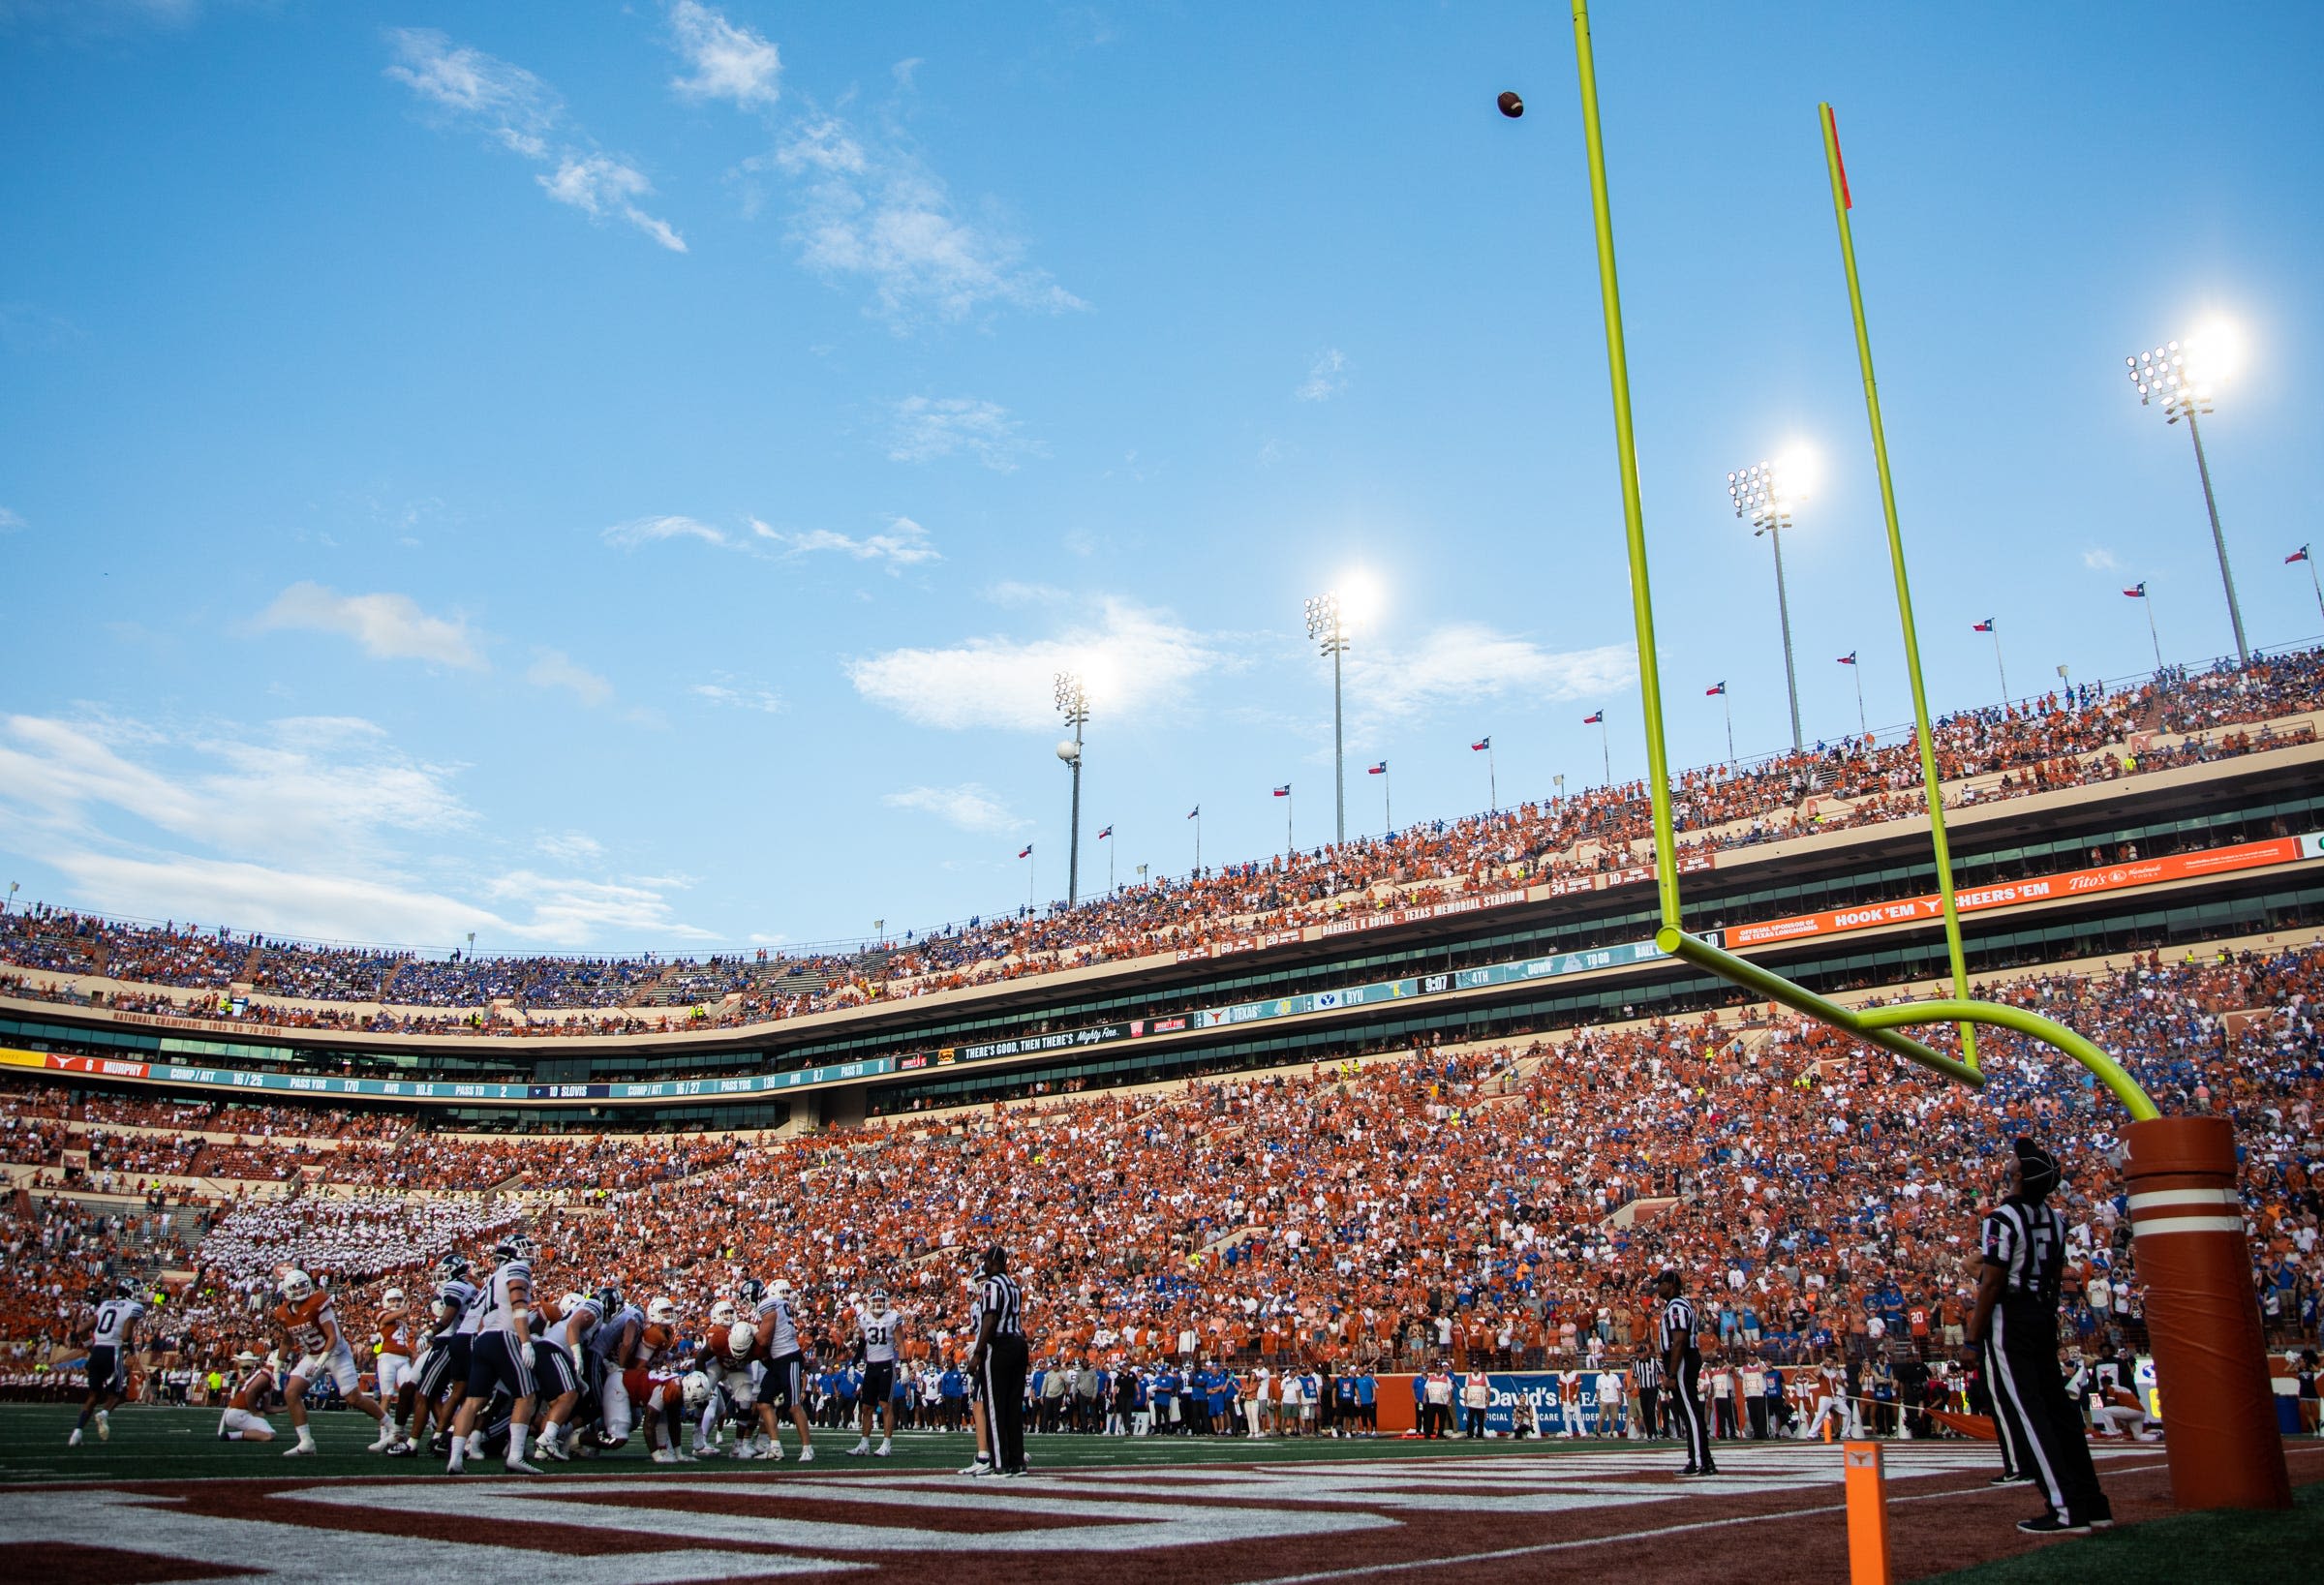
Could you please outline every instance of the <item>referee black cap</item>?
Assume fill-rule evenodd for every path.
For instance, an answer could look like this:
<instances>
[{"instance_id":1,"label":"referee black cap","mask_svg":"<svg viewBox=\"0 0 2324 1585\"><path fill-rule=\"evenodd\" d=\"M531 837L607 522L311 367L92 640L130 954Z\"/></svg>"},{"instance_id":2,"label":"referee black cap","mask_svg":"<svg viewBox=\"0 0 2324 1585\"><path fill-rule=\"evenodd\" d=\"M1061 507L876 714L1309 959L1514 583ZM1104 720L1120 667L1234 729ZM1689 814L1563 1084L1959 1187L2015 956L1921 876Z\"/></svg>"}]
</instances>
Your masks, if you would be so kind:
<instances>
[{"instance_id":1,"label":"referee black cap","mask_svg":"<svg viewBox=\"0 0 2324 1585\"><path fill-rule=\"evenodd\" d=\"M2021 1137L2013 1142L2013 1147L2020 1169L2020 1174L2025 1194L2034 1200L2041 1200L2058 1185L2061 1176L2059 1167L2054 1157L2031 1138Z\"/></svg>"}]
</instances>

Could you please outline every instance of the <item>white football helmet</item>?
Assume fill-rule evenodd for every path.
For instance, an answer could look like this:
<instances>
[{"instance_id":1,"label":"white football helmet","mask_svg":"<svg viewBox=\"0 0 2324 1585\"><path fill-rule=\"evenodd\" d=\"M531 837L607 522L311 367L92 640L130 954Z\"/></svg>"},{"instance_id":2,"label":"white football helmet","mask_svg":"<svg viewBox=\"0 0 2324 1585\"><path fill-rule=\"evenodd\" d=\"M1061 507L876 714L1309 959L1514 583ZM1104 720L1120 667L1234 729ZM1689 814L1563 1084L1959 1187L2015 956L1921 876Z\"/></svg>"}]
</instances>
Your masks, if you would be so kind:
<instances>
[{"instance_id":1,"label":"white football helmet","mask_svg":"<svg viewBox=\"0 0 2324 1585\"><path fill-rule=\"evenodd\" d=\"M714 1326L731 1326L737 1318L737 1308L733 1301L728 1299L719 1299L712 1305L710 1312L710 1320Z\"/></svg>"},{"instance_id":2,"label":"white football helmet","mask_svg":"<svg viewBox=\"0 0 2324 1585\"><path fill-rule=\"evenodd\" d=\"M883 1289L874 1289L869 1295L868 1304L870 1312L875 1316L885 1314L889 1308L889 1296Z\"/></svg>"},{"instance_id":3,"label":"white football helmet","mask_svg":"<svg viewBox=\"0 0 2324 1585\"><path fill-rule=\"evenodd\" d=\"M590 1302L584 1295L578 1293L566 1293L559 1300L559 1310L561 1315L570 1317Z\"/></svg>"},{"instance_id":4,"label":"white football helmet","mask_svg":"<svg viewBox=\"0 0 2324 1585\"><path fill-rule=\"evenodd\" d=\"M731 1357L738 1360L747 1358L756 1348L757 1338L755 1327L749 1324L737 1322L727 1335L727 1350Z\"/></svg>"},{"instance_id":5,"label":"white football helmet","mask_svg":"<svg viewBox=\"0 0 2324 1585\"><path fill-rule=\"evenodd\" d=\"M786 1304L793 1299L793 1287L787 1280L778 1278L769 1285L769 1293L772 1297Z\"/></svg>"},{"instance_id":6,"label":"white football helmet","mask_svg":"<svg viewBox=\"0 0 2324 1585\"><path fill-rule=\"evenodd\" d=\"M300 1302L313 1295L316 1290L313 1280L305 1271L291 1267L283 1273L280 1283L280 1291L285 1301L295 1303Z\"/></svg>"},{"instance_id":7,"label":"white football helmet","mask_svg":"<svg viewBox=\"0 0 2324 1585\"><path fill-rule=\"evenodd\" d=\"M687 1374L682 1381L682 1391L685 1404L688 1410L699 1411L709 1403L712 1389L710 1378L704 1372L694 1371Z\"/></svg>"},{"instance_id":8,"label":"white football helmet","mask_svg":"<svg viewBox=\"0 0 2324 1585\"><path fill-rule=\"evenodd\" d=\"M382 1295L382 1304L383 1308L391 1310L399 1308L406 1302L406 1296L403 1291L397 1288L388 1288Z\"/></svg>"},{"instance_id":9,"label":"white football helmet","mask_svg":"<svg viewBox=\"0 0 2324 1585\"><path fill-rule=\"evenodd\" d=\"M671 1326L676 1324L678 1317L677 1307L672 1299L666 1296L659 1296L652 1300L647 1307L646 1316L649 1323L659 1326Z\"/></svg>"}]
</instances>

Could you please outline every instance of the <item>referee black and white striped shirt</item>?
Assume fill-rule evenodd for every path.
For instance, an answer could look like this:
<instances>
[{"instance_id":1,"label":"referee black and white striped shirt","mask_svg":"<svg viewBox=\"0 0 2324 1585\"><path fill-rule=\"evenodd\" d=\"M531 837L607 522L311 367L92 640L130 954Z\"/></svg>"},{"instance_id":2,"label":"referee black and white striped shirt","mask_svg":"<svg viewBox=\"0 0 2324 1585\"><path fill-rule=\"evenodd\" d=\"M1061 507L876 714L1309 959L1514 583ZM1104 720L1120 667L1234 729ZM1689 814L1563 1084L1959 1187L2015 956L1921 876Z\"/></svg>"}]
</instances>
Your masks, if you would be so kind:
<instances>
[{"instance_id":1,"label":"referee black and white striped shirt","mask_svg":"<svg viewBox=\"0 0 2324 1585\"><path fill-rule=\"evenodd\" d=\"M1696 1354L1697 1349L1696 1332L1697 1317L1692 1301L1682 1295L1667 1300L1663 1305L1658 1324L1658 1349L1666 1357L1675 1348L1682 1356Z\"/></svg>"},{"instance_id":2,"label":"referee black and white striped shirt","mask_svg":"<svg viewBox=\"0 0 2324 1585\"><path fill-rule=\"evenodd\" d=\"M2051 1205L2005 1199L1984 1217L1980 1236L1980 1251L1984 1258L2004 1270L2004 1291L2009 1296L2034 1298L2056 1304L2062 1285L2065 1230L2063 1216Z\"/></svg>"},{"instance_id":3,"label":"referee black and white striped shirt","mask_svg":"<svg viewBox=\"0 0 2324 1585\"><path fill-rule=\"evenodd\" d=\"M1641 1392L1659 1389L1663 1384L1663 1372L1660 1362L1651 1358L1641 1358L1635 1361L1632 1366L1633 1386Z\"/></svg>"},{"instance_id":4,"label":"referee black and white striped shirt","mask_svg":"<svg viewBox=\"0 0 2324 1585\"><path fill-rule=\"evenodd\" d=\"M1022 1292L1016 1280L1005 1273L994 1273L983 1277L978 1301L979 1316L993 1318L994 1337L1023 1337Z\"/></svg>"}]
</instances>

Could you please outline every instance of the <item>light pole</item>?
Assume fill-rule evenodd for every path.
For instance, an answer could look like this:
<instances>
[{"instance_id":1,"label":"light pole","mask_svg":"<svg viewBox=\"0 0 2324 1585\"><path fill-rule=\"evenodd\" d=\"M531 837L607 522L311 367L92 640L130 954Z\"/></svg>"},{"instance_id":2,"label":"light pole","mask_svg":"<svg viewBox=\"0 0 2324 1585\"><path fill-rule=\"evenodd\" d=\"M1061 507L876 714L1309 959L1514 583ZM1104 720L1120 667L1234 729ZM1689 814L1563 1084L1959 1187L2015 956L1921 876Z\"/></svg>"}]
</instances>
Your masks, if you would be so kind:
<instances>
[{"instance_id":1,"label":"light pole","mask_svg":"<svg viewBox=\"0 0 2324 1585\"><path fill-rule=\"evenodd\" d=\"M2170 425L2186 419L2196 457L2240 662L2248 666L2249 657L2231 568L2197 422L2198 415L2214 411L2212 377L2206 369L2189 366L2187 351L2178 340L2152 351L2126 357L2126 372L2145 407L2159 402Z\"/></svg>"},{"instance_id":2,"label":"light pole","mask_svg":"<svg viewBox=\"0 0 2324 1585\"><path fill-rule=\"evenodd\" d=\"M1074 673L1057 673L1055 679L1055 705L1075 733L1070 741L1058 743L1055 754L1070 769L1072 788L1070 825L1068 906L1076 905L1078 893L1079 820L1081 791L1083 730L1088 718L1087 694L1082 679Z\"/></svg>"},{"instance_id":3,"label":"light pole","mask_svg":"<svg viewBox=\"0 0 2324 1585\"><path fill-rule=\"evenodd\" d=\"M1335 841L1345 844L1344 743L1342 706L1342 660L1347 646L1340 594L1333 591L1307 599L1304 606L1307 633L1311 640L1320 642L1322 653L1331 657L1333 678L1334 756L1335 779Z\"/></svg>"},{"instance_id":4,"label":"light pole","mask_svg":"<svg viewBox=\"0 0 2324 1585\"><path fill-rule=\"evenodd\" d=\"M1764 461L1727 474L1735 514L1752 522L1756 535L1767 535L1773 546L1793 748L1796 753L1804 747L1780 536L1782 529L1789 527L1796 491L1782 475L1776 463Z\"/></svg>"}]
</instances>

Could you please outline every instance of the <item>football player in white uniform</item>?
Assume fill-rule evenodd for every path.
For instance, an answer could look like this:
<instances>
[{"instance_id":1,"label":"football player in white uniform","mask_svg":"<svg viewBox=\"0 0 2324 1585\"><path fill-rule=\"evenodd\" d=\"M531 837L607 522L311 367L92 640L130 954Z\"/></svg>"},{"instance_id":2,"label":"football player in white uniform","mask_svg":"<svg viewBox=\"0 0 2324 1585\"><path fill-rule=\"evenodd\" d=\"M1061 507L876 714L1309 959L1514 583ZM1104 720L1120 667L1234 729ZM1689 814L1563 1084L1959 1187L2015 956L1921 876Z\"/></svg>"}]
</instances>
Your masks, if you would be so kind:
<instances>
[{"instance_id":1,"label":"football player in white uniform","mask_svg":"<svg viewBox=\"0 0 2324 1585\"><path fill-rule=\"evenodd\" d=\"M792 1309L793 1294L790 1283L780 1278L766 1286L748 1278L743 1289L744 1297L754 1301L756 1352L767 1367L757 1405L762 1447L754 1448L758 1456L780 1460L783 1455L778 1432L779 1415L786 1410L800 1439L800 1462L811 1462L814 1454L805 1398L805 1354Z\"/></svg>"},{"instance_id":2,"label":"football player in white uniform","mask_svg":"<svg viewBox=\"0 0 2324 1585\"><path fill-rule=\"evenodd\" d=\"M480 1309L481 1292L471 1280L470 1262L456 1253L448 1253L438 1261L435 1294L425 1324L414 1326L419 1342L412 1414L403 1439L386 1449L390 1456L415 1456L427 1438L431 1414L440 1429L447 1431L465 1390L473 1336L464 1325Z\"/></svg>"},{"instance_id":3,"label":"football player in white uniform","mask_svg":"<svg viewBox=\"0 0 2324 1585\"><path fill-rule=\"evenodd\" d=\"M584 1385L579 1362L587 1356L588 1338L603 1318L603 1306L596 1296L570 1292L558 1300L544 1303L537 1319L542 1329L535 1341L536 1377L549 1403L537 1446L542 1455L558 1461L569 1461L570 1455L561 1441L566 1425L580 1402Z\"/></svg>"},{"instance_id":4,"label":"football player in white uniform","mask_svg":"<svg viewBox=\"0 0 2324 1585\"><path fill-rule=\"evenodd\" d=\"M898 1359L898 1340L906 1317L891 1307L885 1289L874 1289L854 1311L864 1359L864 1374L859 1392L860 1437L849 1456L890 1456L895 1417L894 1390ZM882 1435L875 1450L869 1440L875 1418L880 1422Z\"/></svg>"},{"instance_id":5,"label":"football player in white uniform","mask_svg":"<svg viewBox=\"0 0 2324 1585\"><path fill-rule=\"evenodd\" d=\"M129 1359L134 1347L135 1326L146 1313L133 1284L125 1279L114 1283L110 1296L98 1302L87 1327L87 1391L77 1423L69 1436L68 1446L80 1446L85 1428L94 1420L100 1441L109 1440L109 1411L125 1400L129 1390Z\"/></svg>"},{"instance_id":6,"label":"football player in white uniform","mask_svg":"<svg viewBox=\"0 0 2324 1585\"><path fill-rule=\"evenodd\" d=\"M542 1470L524 1459L538 1389L533 1372L535 1350L533 1342L532 1240L520 1233L502 1238L492 1252L496 1267L474 1317L466 1394L454 1421L447 1473L464 1474L470 1435L475 1430L478 1414L497 1387L505 1390L513 1400L505 1466L511 1473L539 1474Z\"/></svg>"}]
</instances>

